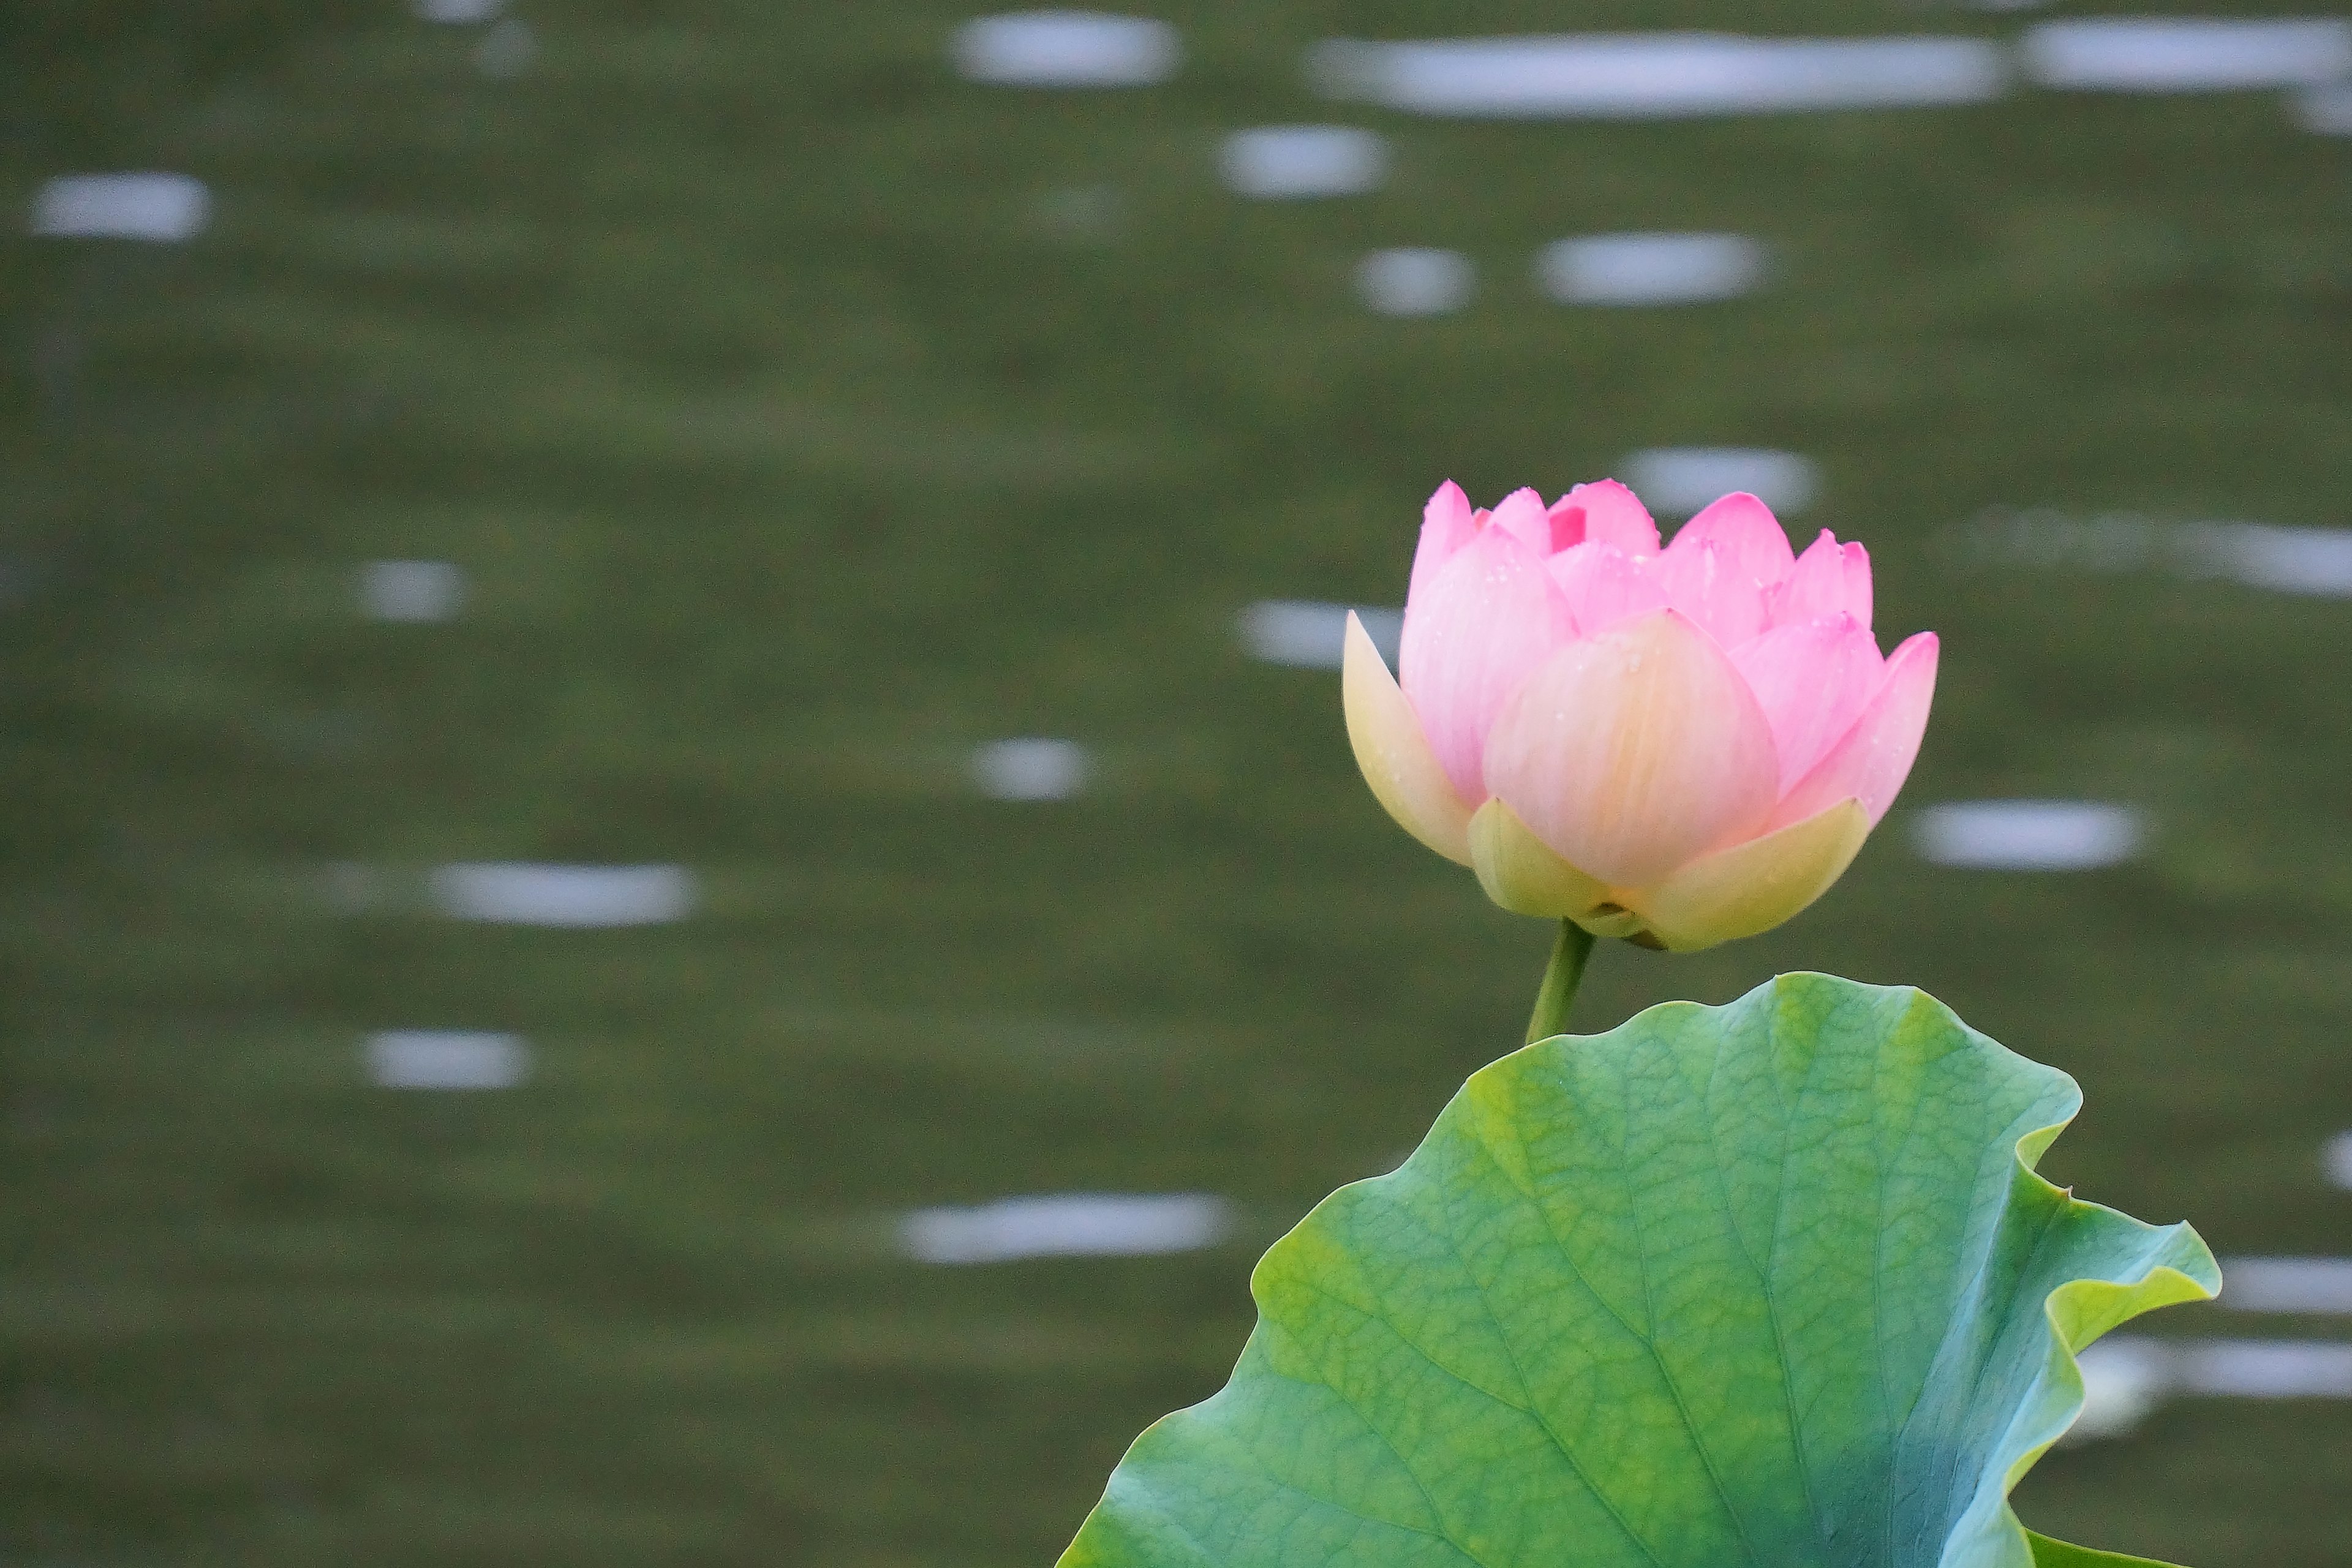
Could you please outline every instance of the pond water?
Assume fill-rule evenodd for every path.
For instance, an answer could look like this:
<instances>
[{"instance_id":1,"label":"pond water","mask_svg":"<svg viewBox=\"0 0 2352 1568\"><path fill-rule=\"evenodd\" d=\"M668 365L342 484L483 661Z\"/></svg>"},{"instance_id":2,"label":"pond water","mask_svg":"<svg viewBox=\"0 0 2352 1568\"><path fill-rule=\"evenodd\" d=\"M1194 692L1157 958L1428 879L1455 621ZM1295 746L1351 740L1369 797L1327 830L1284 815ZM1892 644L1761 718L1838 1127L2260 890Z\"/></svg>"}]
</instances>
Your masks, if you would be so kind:
<instances>
[{"instance_id":1,"label":"pond water","mask_svg":"<svg viewBox=\"0 0 2352 1568\"><path fill-rule=\"evenodd\" d=\"M1481 500L1617 473L1673 501L1725 482L1771 488L1790 527L1868 542L1884 642L1932 626L1945 647L1936 718L1905 798L1834 893L1779 931L1685 959L1606 945L1575 1015L1591 1031L1673 996L1721 1002L1792 967L1925 985L1991 1035L2080 1079L2089 1109L2045 1163L2055 1180L2269 1266L2267 1310L2178 1309L2135 1325L2102 1438L2055 1451L2020 1490L2024 1517L2054 1534L2213 1568L2313 1568L2344 1560L2352 1189L2352 172L2346 25L2216 4L2200 30L2015 4L1171 3L1145 16L980 21L973 7L231 0L157 18L114 3L0 18L0 764L6 777L0 1555L22 1563L783 1563L921 1568L1050 1562L1138 1429L1220 1384L1250 1324L1249 1262L1334 1185L1394 1166L1466 1073L1516 1044L1550 939L1394 829L1354 773L1332 671L1343 607L1400 605L1423 498L1450 476Z\"/></svg>"}]
</instances>

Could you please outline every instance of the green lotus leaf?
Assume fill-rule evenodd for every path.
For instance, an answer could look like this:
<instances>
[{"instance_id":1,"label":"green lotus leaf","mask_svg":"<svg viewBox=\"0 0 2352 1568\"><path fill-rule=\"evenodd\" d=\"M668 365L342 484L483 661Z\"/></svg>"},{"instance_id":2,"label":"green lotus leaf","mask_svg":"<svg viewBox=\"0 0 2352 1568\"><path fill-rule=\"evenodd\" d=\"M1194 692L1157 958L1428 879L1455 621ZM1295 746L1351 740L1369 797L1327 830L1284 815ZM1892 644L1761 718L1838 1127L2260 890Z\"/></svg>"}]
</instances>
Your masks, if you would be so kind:
<instances>
[{"instance_id":1,"label":"green lotus leaf","mask_svg":"<svg viewBox=\"0 0 2352 1568\"><path fill-rule=\"evenodd\" d=\"M2169 1568L2165 1564L2136 1556L2101 1552L2064 1543L2029 1531L2026 1536L2032 1546L2034 1568Z\"/></svg>"},{"instance_id":2,"label":"green lotus leaf","mask_svg":"<svg viewBox=\"0 0 2352 1568\"><path fill-rule=\"evenodd\" d=\"M2032 1166L2081 1104L2074 1081L1979 1035L1924 993L1795 973L1721 1008L1670 1003L1600 1037L1545 1039L1475 1074L1401 1169L1334 1194L1267 1253L1252 1278L1261 1319L1224 1390L1152 1426L1133 1446L1062 1562L1068 1568L2054 1568L2134 1562L2028 1537L2007 1503L2011 1488L2082 1408L2076 1351L2131 1315L2218 1290L2219 1270L2193 1230L2150 1226L2051 1186Z\"/></svg>"}]
</instances>

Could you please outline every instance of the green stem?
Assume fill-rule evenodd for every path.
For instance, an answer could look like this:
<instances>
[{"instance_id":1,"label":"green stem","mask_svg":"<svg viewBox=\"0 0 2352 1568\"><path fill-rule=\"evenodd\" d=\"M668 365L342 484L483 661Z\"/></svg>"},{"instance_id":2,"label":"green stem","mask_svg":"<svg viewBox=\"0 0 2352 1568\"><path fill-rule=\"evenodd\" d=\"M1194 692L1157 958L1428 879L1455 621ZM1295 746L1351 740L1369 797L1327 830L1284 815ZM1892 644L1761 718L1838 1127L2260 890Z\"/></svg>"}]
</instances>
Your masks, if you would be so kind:
<instances>
[{"instance_id":1,"label":"green stem","mask_svg":"<svg viewBox=\"0 0 2352 1568\"><path fill-rule=\"evenodd\" d=\"M1543 978L1527 1035L1528 1044L1565 1033L1568 1016L1596 939L1571 921L1563 920L1559 935Z\"/></svg>"}]
</instances>

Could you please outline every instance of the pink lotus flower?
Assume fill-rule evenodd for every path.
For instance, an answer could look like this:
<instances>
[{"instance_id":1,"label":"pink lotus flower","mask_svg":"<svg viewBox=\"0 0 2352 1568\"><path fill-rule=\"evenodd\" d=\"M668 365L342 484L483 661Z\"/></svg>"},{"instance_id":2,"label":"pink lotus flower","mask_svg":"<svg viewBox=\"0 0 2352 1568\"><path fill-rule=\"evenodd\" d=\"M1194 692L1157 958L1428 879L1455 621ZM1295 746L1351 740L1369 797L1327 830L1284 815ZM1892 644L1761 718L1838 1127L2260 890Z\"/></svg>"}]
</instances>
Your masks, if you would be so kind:
<instances>
[{"instance_id":1,"label":"pink lotus flower","mask_svg":"<svg viewBox=\"0 0 2352 1568\"><path fill-rule=\"evenodd\" d=\"M1445 483L1428 502L1405 611L1398 684L1359 622L1349 617L1343 679L1346 718L1357 761L1382 805L1423 844L1475 869L1491 899L1512 911L1570 919L1590 931L1683 952L1762 931L1799 913L1841 876L1904 783L1919 746L1933 693L1938 640L1922 632L1883 658L1871 630L1872 586L1867 552L1826 532L1796 556L1773 513L1750 494L1727 495L1696 515L1662 550L1655 522L1628 488L1607 480L1579 486L1548 509L1531 489L1475 513L1459 487Z\"/></svg>"}]
</instances>

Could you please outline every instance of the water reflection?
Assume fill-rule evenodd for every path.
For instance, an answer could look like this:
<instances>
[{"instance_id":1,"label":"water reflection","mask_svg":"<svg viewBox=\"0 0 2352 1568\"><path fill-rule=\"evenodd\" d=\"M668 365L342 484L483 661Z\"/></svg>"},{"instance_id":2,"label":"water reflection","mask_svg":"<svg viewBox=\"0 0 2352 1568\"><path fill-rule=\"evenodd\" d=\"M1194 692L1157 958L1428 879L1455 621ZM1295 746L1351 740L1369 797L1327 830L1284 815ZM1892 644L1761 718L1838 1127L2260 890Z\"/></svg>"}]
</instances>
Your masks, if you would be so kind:
<instances>
[{"instance_id":1,"label":"water reflection","mask_svg":"<svg viewBox=\"0 0 2352 1568\"><path fill-rule=\"evenodd\" d=\"M2294 95L2292 101L2295 119L2302 128L2314 133L2333 136L2352 136L2352 82L2311 87Z\"/></svg>"},{"instance_id":2,"label":"water reflection","mask_svg":"<svg viewBox=\"0 0 2352 1568\"><path fill-rule=\"evenodd\" d=\"M2277 1340L2167 1340L2134 1335L2113 1335L2094 1344L2080 1356L2086 1394L2084 1415L2069 1436L2073 1444L2126 1436L2147 1420L2168 1397L2191 1396L2243 1399L2352 1399L2352 1344L2332 1342Z\"/></svg>"},{"instance_id":3,"label":"water reflection","mask_svg":"<svg viewBox=\"0 0 2352 1568\"><path fill-rule=\"evenodd\" d=\"M476 25L487 22L497 16L503 7L504 0L412 0L414 12L421 19L436 24L455 26Z\"/></svg>"},{"instance_id":4,"label":"water reflection","mask_svg":"<svg viewBox=\"0 0 2352 1568\"><path fill-rule=\"evenodd\" d=\"M971 772L983 795L1007 801L1052 801L1070 798L1083 790L1092 769L1086 749L1074 742L1045 738L1017 738L989 742L976 749L971 759Z\"/></svg>"},{"instance_id":5,"label":"water reflection","mask_svg":"<svg viewBox=\"0 0 2352 1568\"><path fill-rule=\"evenodd\" d=\"M1559 240L1539 253L1535 269L1539 285L1549 296L1563 304L1637 307L1696 303L1737 298L1762 286L1767 257L1761 243L1739 235L1696 233L1628 233L1588 236Z\"/></svg>"},{"instance_id":6,"label":"water reflection","mask_svg":"<svg viewBox=\"0 0 2352 1568\"><path fill-rule=\"evenodd\" d=\"M1386 179L1391 159L1386 140L1361 128L1322 125L1265 126L1232 133L1221 147L1219 164L1223 183L1237 194L1256 199L1286 200L1355 195L1376 189Z\"/></svg>"},{"instance_id":7,"label":"water reflection","mask_svg":"<svg viewBox=\"0 0 2352 1568\"><path fill-rule=\"evenodd\" d=\"M1391 43L1338 40L1318 44L1307 57L1308 78L1328 96L1368 100L1412 113L1470 118L1651 119L1723 114L1966 104L1986 101L2004 91L2010 71L1998 46L1981 40L1936 37L1782 39L1695 32L1449 39Z\"/></svg>"},{"instance_id":8,"label":"water reflection","mask_svg":"<svg viewBox=\"0 0 2352 1568\"><path fill-rule=\"evenodd\" d=\"M1005 86L1078 88L1133 87L1160 82L1173 74L1181 62L1181 47L1174 27L1153 19L1073 10L1043 10L984 17L964 24L954 36L951 53L960 73L975 81Z\"/></svg>"},{"instance_id":9,"label":"water reflection","mask_svg":"<svg viewBox=\"0 0 2352 1568\"><path fill-rule=\"evenodd\" d=\"M1622 478L1661 516L1691 516L1722 495L1743 491L1756 495L1785 520L1810 508L1817 498L1821 484L1816 465L1803 455L1763 448L1721 447L1650 447L1625 456L1619 468Z\"/></svg>"},{"instance_id":10,"label":"water reflection","mask_svg":"<svg viewBox=\"0 0 2352 1568\"><path fill-rule=\"evenodd\" d=\"M2226 578L2251 587L2317 597L2352 597L2352 529L2296 527L2240 521L2168 521L2123 510L2079 516L2051 508L2016 509L1996 506L1946 535L1948 552L1968 564L1983 567L2012 563L2105 574L2157 571L2189 579Z\"/></svg>"},{"instance_id":11,"label":"water reflection","mask_svg":"<svg viewBox=\"0 0 2352 1568\"><path fill-rule=\"evenodd\" d=\"M1380 314L1412 318L1451 314L1467 304L1475 289L1475 268L1468 258L1454 250L1434 247L1398 247L1376 251L1363 258L1356 268L1356 287L1364 302Z\"/></svg>"},{"instance_id":12,"label":"water reflection","mask_svg":"<svg viewBox=\"0 0 2352 1568\"><path fill-rule=\"evenodd\" d=\"M359 597L362 613L373 619L403 623L428 623L451 619L461 611L468 589L463 569L451 563L434 561L378 561L364 563L359 572Z\"/></svg>"},{"instance_id":13,"label":"water reflection","mask_svg":"<svg viewBox=\"0 0 2352 1568\"><path fill-rule=\"evenodd\" d=\"M2162 92L2242 89L2334 83L2352 74L2352 22L2330 18L2262 20L2132 17L2105 17L2043 23L2026 30L2020 44L2027 77L2043 87L2116 91Z\"/></svg>"},{"instance_id":14,"label":"water reflection","mask_svg":"<svg viewBox=\"0 0 2352 1568\"><path fill-rule=\"evenodd\" d=\"M184 243L204 231L211 215L210 191L200 180L180 174L142 172L67 175L52 178L41 187L32 205L28 226L33 234L45 237L126 238L165 244Z\"/></svg>"},{"instance_id":15,"label":"water reflection","mask_svg":"<svg viewBox=\"0 0 2352 1568\"><path fill-rule=\"evenodd\" d=\"M1941 804L1918 810L1912 818L1913 836L1921 857L1936 864L1963 868L2042 871L2087 870L2117 864L2138 853L2147 835L2143 815L2133 807L2100 802L2042 800L2001 800Z\"/></svg>"},{"instance_id":16,"label":"water reflection","mask_svg":"<svg viewBox=\"0 0 2352 1568\"><path fill-rule=\"evenodd\" d=\"M2235 1258L2224 1261L2226 1284L2221 1303L2227 1309L2242 1311L2298 1314L2352 1314L2352 1258Z\"/></svg>"},{"instance_id":17,"label":"water reflection","mask_svg":"<svg viewBox=\"0 0 2352 1568\"><path fill-rule=\"evenodd\" d=\"M967 1265L1036 1258L1152 1256L1189 1251L1217 1245L1232 1229L1227 1206L1220 1198L1202 1194L1150 1195L1075 1194L1011 1198L972 1207L924 1209L906 1215L898 1227L900 1246L910 1258L935 1264Z\"/></svg>"},{"instance_id":18,"label":"water reflection","mask_svg":"<svg viewBox=\"0 0 2352 1568\"><path fill-rule=\"evenodd\" d=\"M1265 662L1292 667L1337 670L1343 666L1347 616L1353 612L1392 669L1397 662L1402 616L1402 609L1302 600L1271 600L1248 605L1236 621L1242 645L1253 657Z\"/></svg>"},{"instance_id":19,"label":"water reflection","mask_svg":"<svg viewBox=\"0 0 2352 1568\"><path fill-rule=\"evenodd\" d=\"M489 923L571 928L609 928L666 923L685 919L695 906L695 879L683 868L668 865L606 866L513 863L467 863L435 868L427 878L429 895L437 911L452 919Z\"/></svg>"},{"instance_id":20,"label":"water reflection","mask_svg":"<svg viewBox=\"0 0 2352 1568\"><path fill-rule=\"evenodd\" d=\"M470 1091L509 1089L519 1086L530 1077L530 1059L527 1046L519 1036L497 1032L406 1029L381 1031L366 1041L366 1058L370 1078L381 1087L404 1089Z\"/></svg>"}]
</instances>

